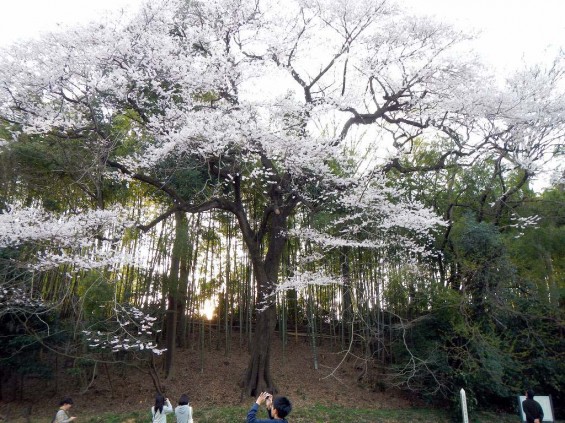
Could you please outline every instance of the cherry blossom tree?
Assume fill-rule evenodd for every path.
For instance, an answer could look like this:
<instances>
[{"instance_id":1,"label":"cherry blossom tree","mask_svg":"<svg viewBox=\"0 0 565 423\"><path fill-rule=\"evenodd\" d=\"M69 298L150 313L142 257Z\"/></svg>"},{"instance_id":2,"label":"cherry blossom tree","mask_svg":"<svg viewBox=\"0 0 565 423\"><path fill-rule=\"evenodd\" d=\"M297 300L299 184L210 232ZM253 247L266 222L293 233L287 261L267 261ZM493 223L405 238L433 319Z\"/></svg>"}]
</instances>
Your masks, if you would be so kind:
<instances>
[{"instance_id":1,"label":"cherry blossom tree","mask_svg":"<svg viewBox=\"0 0 565 423\"><path fill-rule=\"evenodd\" d=\"M391 186L379 167L369 166L348 147L358 128L369 128L367 142L388 147L391 154L383 169L403 169L401 159L418 136L450 136L454 143L435 166L445 166L450 158L464 157L485 143L504 142L504 136L516 135L515 162L528 160L520 146L529 146L531 154L539 154L530 141L546 147L544 129L534 131L528 122L536 122L545 129L543 114L531 115L541 103L523 99L520 93L503 100L484 87L488 78L471 54L465 53L468 37L439 22L405 15L387 1L307 0L221 0L201 2L163 0L147 3L133 19L110 20L48 35L39 40L15 45L3 52L0 62L0 119L11 135L4 142L7 148L24 134L78 141L93 152L93 166L127 185L142 184L156 191L166 206L157 217L136 223L144 231L177 213L228 212L234 215L252 263L259 298L254 339L249 363L241 385L249 395L275 386L270 373L270 348L276 322L273 292L313 283L327 283L335 275L311 275L297 269L296 278L278 282L281 258L289 237L301 237L328 249L350 246L378 249L393 245L411 251L414 256L426 254L431 230L443 221L400 189ZM299 211L329 215L325 224L289 231L289 219ZM18 223L2 225L1 241L14 243L25 238L15 230ZM185 171L198 176L199 185L188 191L180 189L178 179ZM106 221L120 220L118 208L104 210ZM76 233L90 225L99 229L100 221L86 217L90 224L74 226ZM54 241L46 219L41 238ZM16 222L9 211L0 216L8 222ZM560 123L555 123L554 137L559 135ZM483 139L473 134L486 129ZM497 126L507 121L500 135ZM60 237L70 243L71 234ZM530 112L530 120L521 119Z\"/></svg>"}]
</instances>

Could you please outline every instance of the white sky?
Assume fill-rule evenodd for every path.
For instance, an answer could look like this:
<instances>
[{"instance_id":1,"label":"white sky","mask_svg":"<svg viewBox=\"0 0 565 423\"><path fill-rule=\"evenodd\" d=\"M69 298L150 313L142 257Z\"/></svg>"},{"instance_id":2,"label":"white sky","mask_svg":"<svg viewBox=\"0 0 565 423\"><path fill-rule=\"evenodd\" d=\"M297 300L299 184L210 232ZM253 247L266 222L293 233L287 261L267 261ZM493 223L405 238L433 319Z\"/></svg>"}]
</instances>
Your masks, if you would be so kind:
<instances>
[{"instance_id":1,"label":"white sky","mask_svg":"<svg viewBox=\"0 0 565 423\"><path fill-rule=\"evenodd\" d=\"M106 11L118 11L125 8L130 9L141 4L142 0L0 0L0 12L2 16L2 21L0 25L0 45L4 46L19 39L34 37L41 32L57 29L59 24L70 25L77 23L84 23L95 19Z\"/></svg>"},{"instance_id":2,"label":"white sky","mask_svg":"<svg viewBox=\"0 0 565 423\"><path fill-rule=\"evenodd\" d=\"M527 61L542 61L549 58L558 47L565 46L565 0L397 0L401 5L409 7L416 11L444 18L457 25L482 30L482 35L477 44L478 49L488 63L493 64L502 71L517 67L523 58ZM132 9L141 4L142 0L0 0L0 10L2 14L2 23L0 27L0 45L5 45L17 40L32 37L40 32L57 28L57 24L69 25L94 19L106 10Z\"/></svg>"},{"instance_id":3,"label":"white sky","mask_svg":"<svg viewBox=\"0 0 565 423\"><path fill-rule=\"evenodd\" d=\"M412 6L414 10L434 15L440 18L445 18L455 25L465 28L473 28L481 31L477 44L477 49L483 56L486 62L492 64L502 71L516 68L524 60L528 62L534 62L550 60L558 49L565 46L565 1L561 0L399 0L400 3Z\"/></svg>"}]
</instances>

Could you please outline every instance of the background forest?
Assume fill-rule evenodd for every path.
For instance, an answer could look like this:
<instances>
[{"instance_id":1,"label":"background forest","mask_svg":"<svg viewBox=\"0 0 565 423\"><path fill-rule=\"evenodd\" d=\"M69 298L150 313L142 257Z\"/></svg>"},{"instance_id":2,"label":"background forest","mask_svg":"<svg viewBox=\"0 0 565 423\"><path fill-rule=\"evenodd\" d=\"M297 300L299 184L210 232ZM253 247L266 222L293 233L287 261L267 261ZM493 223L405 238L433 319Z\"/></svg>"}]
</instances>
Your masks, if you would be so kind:
<instances>
[{"instance_id":1,"label":"background forest","mask_svg":"<svg viewBox=\"0 0 565 423\"><path fill-rule=\"evenodd\" d=\"M60 32L4 50L0 66L0 401L23 396L28 378L52 378L65 365L76 376L77 390L86 392L99 369L126 364L147 372L156 391L175 373L175 350L195 341L204 354L204 336L212 336L229 357L235 339L249 351L249 364L236 389L249 396L277 387L277 370L270 367L271 342L278 337L284 350L291 335L307 335L312 353L311 367L318 369L318 344L329 339L336 352L365 362L359 381L370 390L400 389L433 404L457 403L459 389L465 388L470 407L513 407L516 395L528 388L552 397L559 416L565 403L565 196L562 165L565 112L563 54L551 66L527 65L502 83L464 50L469 37L442 23L408 16L389 2L305 1L244 1L190 2L178 1L149 2L138 15ZM543 188L532 188L536 176L551 168L554 176Z\"/></svg>"}]
</instances>

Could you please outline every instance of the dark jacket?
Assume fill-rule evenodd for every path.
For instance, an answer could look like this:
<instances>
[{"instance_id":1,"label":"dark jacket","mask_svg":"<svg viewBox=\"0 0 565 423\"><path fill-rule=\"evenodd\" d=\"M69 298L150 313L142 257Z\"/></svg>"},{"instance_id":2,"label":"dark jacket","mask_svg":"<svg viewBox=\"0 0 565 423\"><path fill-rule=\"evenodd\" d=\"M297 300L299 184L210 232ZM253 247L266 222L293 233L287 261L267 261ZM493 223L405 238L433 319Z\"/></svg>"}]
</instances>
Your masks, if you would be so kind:
<instances>
[{"instance_id":1,"label":"dark jacket","mask_svg":"<svg viewBox=\"0 0 565 423\"><path fill-rule=\"evenodd\" d=\"M532 399L528 398L522 402L523 411L526 417L526 423L533 423L536 418L540 419L540 423L542 421L544 416L542 408L540 404L536 401Z\"/></svg>"},{"instance_id":2,"label":"dark jacket","mask_svg":"<svg viewBox=\"0 0 565 423\"><path fill-rule=\"evenodd\" d=\"M272 419L271 416L270 410L268 410L269 415L269 419L257 419L256 416L259 406L257 403L254 403L247 415L247 423L287 423L289 422L285 419Z\"/></svg>"}]
</instances>

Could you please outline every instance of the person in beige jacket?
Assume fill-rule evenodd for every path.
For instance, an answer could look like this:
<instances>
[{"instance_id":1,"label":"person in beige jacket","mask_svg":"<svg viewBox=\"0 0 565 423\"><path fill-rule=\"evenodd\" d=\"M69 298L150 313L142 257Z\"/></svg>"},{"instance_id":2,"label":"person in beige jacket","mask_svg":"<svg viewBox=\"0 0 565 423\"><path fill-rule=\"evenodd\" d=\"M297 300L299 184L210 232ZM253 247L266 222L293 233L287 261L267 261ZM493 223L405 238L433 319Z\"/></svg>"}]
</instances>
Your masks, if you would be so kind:
<instances>
[{"instance_id":1,"label":"person in beige jacket","mask_svg":"<svg viewBox=\"0 0 565 423\"><path fill-rule=\"evenodd\" d=\"M56 414L54 420L53 418L53 423L66 423L71 422L77 418L74 416L69 416L69 411L73 404L72 399L67 397L62 400L59 404L59 409Z\"/></svg>"}]
</instances>

